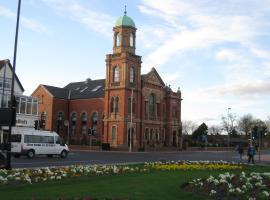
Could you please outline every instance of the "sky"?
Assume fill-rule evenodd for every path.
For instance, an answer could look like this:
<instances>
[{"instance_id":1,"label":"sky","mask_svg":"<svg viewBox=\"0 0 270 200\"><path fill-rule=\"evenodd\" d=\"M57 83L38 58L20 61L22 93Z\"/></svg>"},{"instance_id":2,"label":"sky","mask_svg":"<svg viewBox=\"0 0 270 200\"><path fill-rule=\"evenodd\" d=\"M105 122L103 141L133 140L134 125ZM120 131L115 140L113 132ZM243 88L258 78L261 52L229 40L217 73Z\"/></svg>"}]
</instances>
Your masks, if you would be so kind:
<instances>
[{"instance_id":1,"label":"sky","mask_svg":"<svg viewBox=\"0 0 270 200\"><path fill-rule=\"evenodd\" d=\"M229 108L231 113L239 117L249 113L265 121L270 114L270 0L225 0L221 1L209 0L109 0L22 0L18 47L17 56L16 72L25 90L24 95L30 95L41 84L63 87L71 82L83 81L87 78L96 79L105 78L105 55L112 53L113 35L112 29L116 21L124 12L124 6L127 5L127 15L133 19L137 27L136 48L136 54L142 56L142 73L147 73L154 66L165 83L175 91L180 87L182 94L182 120L191 120L196 123L204 122L210 125L220 123L222 115L226 116ZM17 0L0 0L0 59L10 59L12 64L13 57L17 4Z\"/></svg>"}]
</instances>

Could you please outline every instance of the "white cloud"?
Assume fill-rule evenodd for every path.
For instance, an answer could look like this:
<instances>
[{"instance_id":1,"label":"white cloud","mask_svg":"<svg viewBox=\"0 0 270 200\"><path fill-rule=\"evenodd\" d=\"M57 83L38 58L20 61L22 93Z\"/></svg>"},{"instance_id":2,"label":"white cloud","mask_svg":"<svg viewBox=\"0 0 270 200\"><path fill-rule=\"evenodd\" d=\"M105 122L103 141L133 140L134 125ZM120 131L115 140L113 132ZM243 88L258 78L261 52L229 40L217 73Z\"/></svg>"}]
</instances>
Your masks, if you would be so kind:
<instances>
[{"instance_id":1,"label":"white cloud","mask_svg":"<svg viewBox=\"0 0 270 200\"><path fill-rule=\"evenodd\" d=\"M264 71L265 75L270 76L270 61L265 62L263 63L264 69Z\"/></svg>"},{"instance_id":2,"label":"white cloud","mask_svg":"<svg viewBox=\"0 0 270 200\"><path fill-rule=\"evenodd\" d=\"M232 61L239 60L241 58L238 53L239 52L234 51L230 49L223 49L219 51L218 51L215 56L216 56L216 59L222 61Z\"/></svg>"},{"instance_id":3,"label":"white cloud","mask_svg":"<svg viewBox=\"0 0 270 200\"><path fill-rule=\"evenodd\" d=\"M23 16L21 16L21 21L22 25L34 31L39 32L47 32L48 30L48 29L45 25L41 23L36 20ZM16 15L18 15L14 12L5 7L1 6L0 7L0 16L3 16L9 18L13 20L16 20Z\"/></svg>"},{"instance_id":4,"label":"white cloud","mask_svg":"<svg viewBox=\"0 0 270 200\"><path fill-rule=\"evenodd\" d=\"M64 13L64 15L68 14L68 16L72 18L74 20L80 23L89 29L107 36L111 37L111 33L112 25L115 21L115 17L105 14L101 12L97 12L88 8L85 7L78 2L77 2L73 0L43 0L43 1L57 11L59 14Z\"/></svg>"},{"instance_id":5,"label":"white cloud","mask_svg":"<svg viewBox=\"0 0 270 200\"><path fill-rule=\"evenodd\" d=\"M180 77L180 75L176 73L172 74L166 73L162 73L160 74L164 82L165 83L169 83L179 79Z\"/></svg>"},{"instance_id":6,"label":"white cloud","mask_svg":"<svg viewBox=\"0 0 270 200\"><path fill-rule=\"evenodd\" d=\"M174 56L182 53L200 49L203 50L212 48L219 45L223 45L229 42L238 44L247 48L251 48L249 46L255 37L261 34L259 27L260 23L258 19L258 14L249 7L246 11L242 8L244 2L214 4L216 3L214 2L209 3L209 1L192 1L186 2L174 0L165 1L159 0L143 0L139 8L142 13L155 17L162 18L164 24L173 30L174 34L167 33L163 43L146 56L145 63L154 65L158 67L166 63ZM157 37L153 37L151 41L154 43L159 39ZM235 6L239 10L231 9L227 9ZM258 6L253 9L256 10ZM248 15L252 13L254 15Z\"/></svg>"},{"instance_id":7,"label":"white cloud","mask_svg":"<svg viewBox=\"0 0 270 200\"><path fill-rule=\"evenodd\" d=\"M264 49L260 49L253 47L255 48L251 48L252 53L253 53L257 56L261 58L265 58L270 60L270 51L262 50Z\"/></svg>"},{"instance_id":8,"label":"white cloud","mask_svg":"<svg viewBox=\"0 0 270 200\"><path fill-rule=\"evenodd\" d=\"M226 85L210 87L211 88L202 89L200 92L201 95L220 96L229 96L227 95L234 96L254 96L258 95L269 96L270 94L270 79L266 80L252 80L244 81L243 79L241 83L226 84Z\"/></svg>"}]
</instances>

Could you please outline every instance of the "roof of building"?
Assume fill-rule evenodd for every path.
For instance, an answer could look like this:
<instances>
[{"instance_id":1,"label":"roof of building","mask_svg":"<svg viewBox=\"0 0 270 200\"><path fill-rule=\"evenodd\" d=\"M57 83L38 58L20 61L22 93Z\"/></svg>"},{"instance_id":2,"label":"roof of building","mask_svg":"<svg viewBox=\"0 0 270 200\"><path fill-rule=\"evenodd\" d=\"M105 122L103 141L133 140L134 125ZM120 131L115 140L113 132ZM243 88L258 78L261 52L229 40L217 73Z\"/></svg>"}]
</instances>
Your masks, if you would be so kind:
<instances>
[{"instance_id":1,"label":"roof of building","mask_svg":"<svg viewBox=\"0 0 270 200\"><path fill-rule=\"evenodd\" d=\"M126 15L126 11L125 14L123 16L119 17L115 24L115 27L124 26L136 28L134 21L130 17Z\"/></svg>"},{"instance_id":2,"label":"roof of building","mask_svg":"<svg viewBox=\"0 0 270 200\"><path fill-rule=\"evenodd\" d=\"M154 67L152 67L150 71L146 74L141 75L142 81L146 81L146 80L151 74L155 74L158 79L163 87L164 85L165 87L165 83L164 82Z\"/></svg>"},{"instance_id":3,"label":"roof of building","mask_svg":"<svg viewBox=\"0 0 270 200\"><path fill-rule=\"evenodd\" d=\"M105 96L105 79L101 79L95 80L87 79L87 80L82 82L78 82L70 83L66 86L64 88L69 90L71 91L70 98L71 99L80 99L97 98L101 98Z\"/></svg>"},{"instance_id":4,"label":"roof of building","mask_svg":"<svg viewBox=\"0 0 270 200\"><path fill-rule=\"evenodd\" d=\"M53 86L43 85L53 96L59 99L84 99L99 98L103 98L105 95L105 79L94 80L88 79L86 81L70 83L63 88L55 87Z\"/></svg>"},{"instance_id":5,"label":"roof of building","mask_svg":"<svg viewBox=\"0 0 270 200\"><path fill-rule=\"evenodd\" d=\"M7 63L8 65L9 66L11 71L12 71L12 67L10 63L10 60L6 59L7 60L0 60L0 71ZM25 91L19 79L16 74L15 72L15 78L19 86L19 88L20 86L23 93Z\"/></svg>"},{"instance_id":6,"label":"roof of building","mask_svg":"<svg viewBox=\"0 0 270 200\"><path fill-rule=\"evenodd\" d=\"M56 87L47 85L43 85L53 96L59 99L68 99L69 94L69 90L68 89Z\"/></svg>"}]
</instances>

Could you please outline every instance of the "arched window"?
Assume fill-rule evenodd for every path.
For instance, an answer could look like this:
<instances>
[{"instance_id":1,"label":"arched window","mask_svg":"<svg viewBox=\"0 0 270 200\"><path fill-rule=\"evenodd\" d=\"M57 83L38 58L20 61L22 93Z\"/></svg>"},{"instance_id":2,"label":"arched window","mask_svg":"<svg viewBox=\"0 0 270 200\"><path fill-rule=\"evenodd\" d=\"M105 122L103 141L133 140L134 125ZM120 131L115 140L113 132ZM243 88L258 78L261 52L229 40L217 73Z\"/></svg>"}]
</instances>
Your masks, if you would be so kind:
<instances>
[{"instance_id":1,"label":"arched window","mask_svg":"<svg viewBox=\"0 0 270 200\"><path fill-rule=\"evenodd\" d=\"M116 97L115 102L115 112L118 113L119 111L119 97Z\"/></svg>"},{"instance_id":2,"label":"arched window","mask_svg":"<svg viewBox=\"0 0 270 200\"><path fill-rule=\"evenodd\" d=\"M96 112L95 111L92 115L92 126L93 134L96 134L97 129L98 117L98 113Z\"/></svg>"},{"instance_id":3,"label":"arched window","mask_svg":"<svg viewBox=\"0 0 270 200\"><path fill-rule=\"evenodd\" d=\"M149 115L150 119L155 119L156 115L156 99L155 94L151 93L153 94L150 94L149 99Z\"/></svg>"},{"instance_id":4,"label":"arched window","mask_svg":"<svg viewBox=\"0 0 270 200\"><path fill-rule=\"evenodd\" d=\"M62 126L64 118L64 116L63 112L59 111L61 112L58 112L57 119L57 131L55 132L60 133L60 130L62 130Z\"/></svg>"},{"instance_id":5,"label":"arched window","mask_svg":"<svg viewBox=\"0 0 270 200\"><path fill-rule=\"evenodd\" d=\"M75 135L76 131L76 127L77 115L74 111L71 115L70 119L71 123L71 135Z\"/></svg>"},{"instance_id":6,"label":"arched window","mask_svg":"<svg viewBox=\"0 0 270 200\"><path fill-rule=\"evenodd\" d=\"M119 82L119 67L117 66L115 66L113 70L113 81L115 82Z\"/></svg>"},{"instance_id":7,"label":"arched window","mask_svg":"<svg viewBox=\"0 0 270 200\"><path fill-rule=\"evenodd\" d=\"M116 43L115 41L116 46L120 46L120 34L118 33L117 32L115 37L116 39Z\"/></svg>"},{"instance_id":8,"label":"arched window","mask_svg":"<svg viewBox=\"0 0 270 200\"><path fill-rule=\"evenodd\" d=\"M113 141L116 140L117 131L117 127L116 126L112 126L112 139Z\"/></svg>"},{"instance_id":9,"label":"arched window","mask_svg":"<svg viewBox=\"0 0 270 200\"><path fill-rule=\"evenodd\" d=\"M147 140L149 139L148 134L149 136L149 129L147 127L145 130L145 134L144 139Z\"/></svg>"},{"instance_id":10,"label":"arched window","mask_svg":"<svg viewBox=\"0 0 270 200\"><path fill-rule=\"evenodd\" d=\"M130 46L133 47L134 45L134 36L132 32L130 35Z\"/></svg>"},{"instance_id":11,"label":"arched window","mask_svg":"<svg viewBox=\"0 0 270 200\"><path fill-rule=\"evenodd\" d=\"M152 128L150 131L150 140L153 140L154 135L153 137L154 133L154 130Z\"/></svg>"},{"instance_id":12,"label":"arched window","mask_svg":"<svg viewBox=\"0 0 270 200\"><path fill-rule=\"evenodd\" d=\"M128 112L130 115L131 111L131 98L128 98ZM133 115L135 113L135 109L136 103L135 105L135 100L133 97L132 106L132 111Z\"/></svg>"},{"instance_id":13,"label":"arched window","mask_svg":"<svg viewBox=\"0 0 270 200\"><path fill-rule=\"evenodd\" d=\"M87 115L84 111L84 113L82 113L81 118L81 134L86 134L87 132Z\"/></svg>"},{"instance_id":14,"label":"arched window","mask_svg":"<svg viewBox=\"0 0 270 200\"><path fill-rule=\"evenodd\" d=\"M114 112L114 97L112 97L111 100L110 104L111 112Z\"/></svg>"},{"instance_id":15,"label":"arched window","mask_svg":"<svg viewBox=\"0 0 270 200\"><path fill-rule=\"evenodd\" d=\"M158 140L159 140L159 133L157 129L156 130L156 135L155 139Z\"/></svg>"},{"instance_id":16,"label":"arched window","mask_svg":"<svg viewBox=\"0 0 270 200\"><path fill-rule=\"evenodd\" d=\"M130 69L130 83L134 83L134 76L135 78L134 73L134 69L132 66Z\"/></svg>"}]
</instances>

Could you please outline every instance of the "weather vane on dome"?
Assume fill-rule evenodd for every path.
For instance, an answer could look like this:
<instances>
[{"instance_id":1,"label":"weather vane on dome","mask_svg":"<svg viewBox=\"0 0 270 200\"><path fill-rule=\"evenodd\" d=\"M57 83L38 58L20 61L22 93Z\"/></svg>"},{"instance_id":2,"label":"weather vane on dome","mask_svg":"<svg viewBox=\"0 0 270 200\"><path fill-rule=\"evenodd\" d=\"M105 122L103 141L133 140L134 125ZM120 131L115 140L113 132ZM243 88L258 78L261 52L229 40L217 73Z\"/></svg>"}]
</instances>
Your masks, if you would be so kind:
<instances>
[{"instance_id":1,"label":"weather vane on dome","mask_svg":"<svg viewBox=\"0 0 270 200\"><path fill-rule=\"evenodd\" d=\"M127 13L126 8L126 4L125 7L124 15L128 14Z\"/></svg>"}]
</instances>

